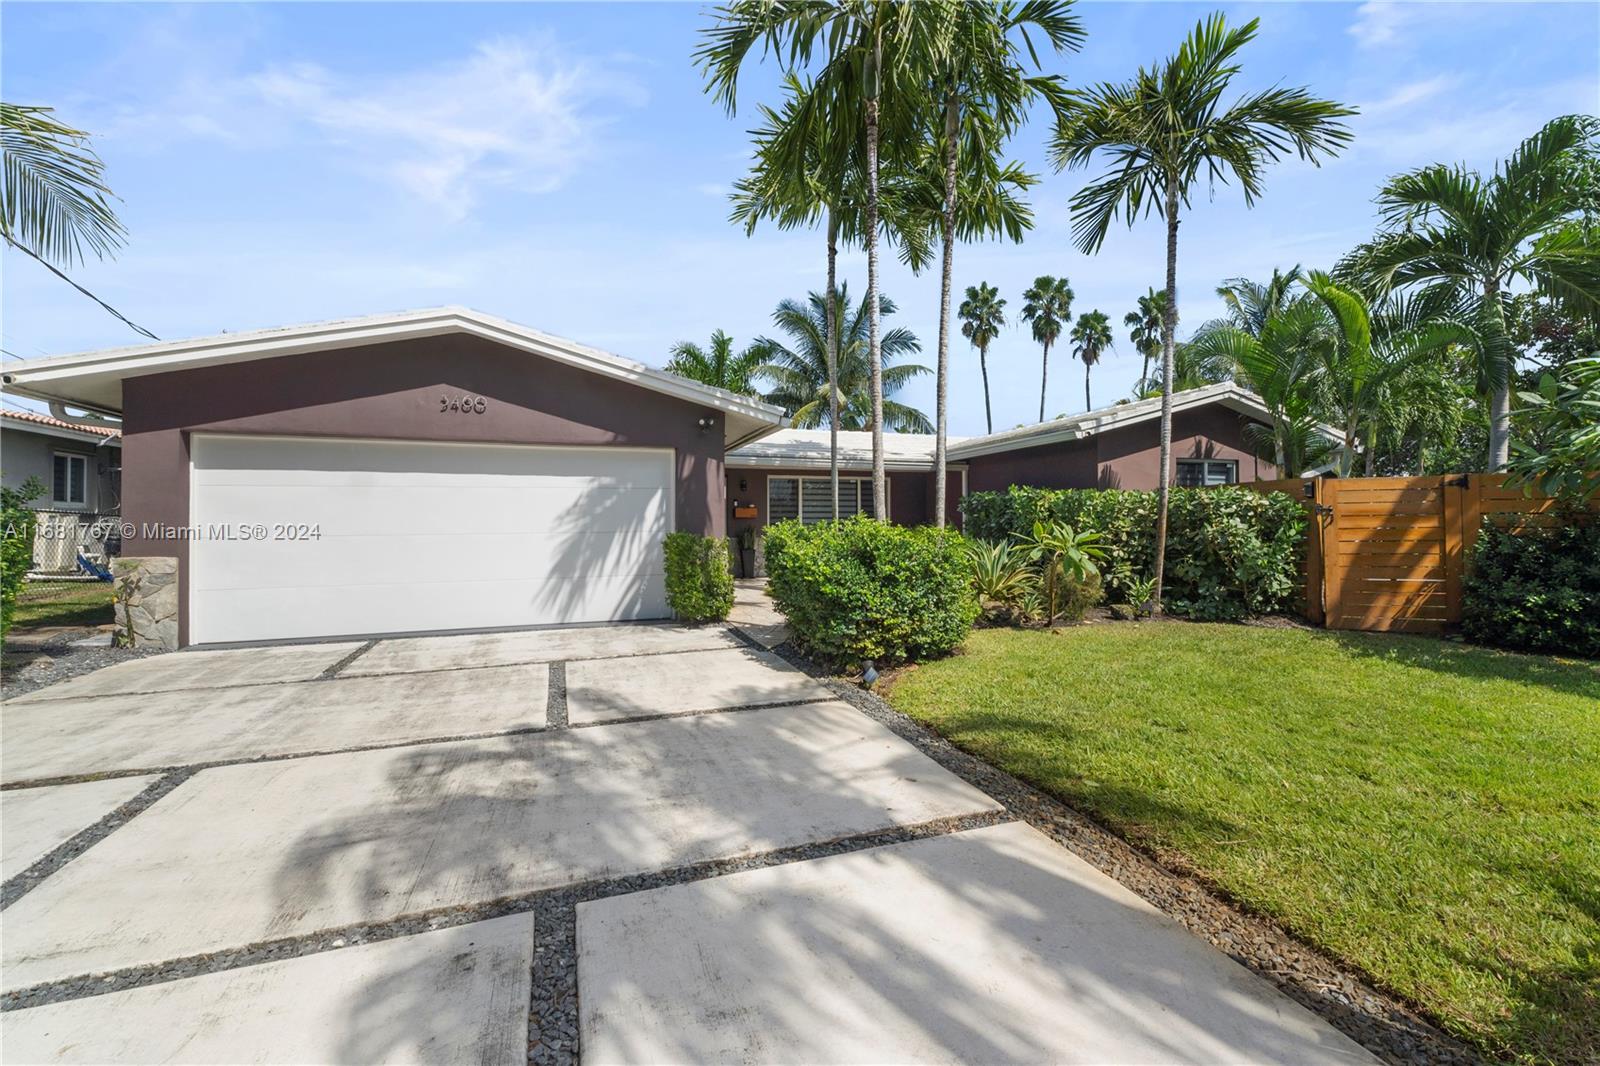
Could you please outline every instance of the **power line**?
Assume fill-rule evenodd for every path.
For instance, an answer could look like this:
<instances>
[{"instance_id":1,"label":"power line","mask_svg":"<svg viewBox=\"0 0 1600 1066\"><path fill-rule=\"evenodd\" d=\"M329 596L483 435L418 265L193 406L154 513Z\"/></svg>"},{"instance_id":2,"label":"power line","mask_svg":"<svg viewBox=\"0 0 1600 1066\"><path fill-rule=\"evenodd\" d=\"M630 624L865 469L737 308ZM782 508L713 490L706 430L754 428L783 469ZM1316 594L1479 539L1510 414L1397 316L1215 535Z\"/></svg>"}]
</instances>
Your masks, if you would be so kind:
<instances>
[{"instance_id":1,"label":"power line","mask_svg":"<svg viewBox=\"0 0 1600 1066\"><path fill-rule=\"evenodd\" d=\"M140 334L152 340L160 340L154 333L135 323L113 307L76 282L63 272L30 249L22 245L8 235L4 237L7 244L31 257L82 294L95 302L112 315Z\"/></svg>"}]
</instances>

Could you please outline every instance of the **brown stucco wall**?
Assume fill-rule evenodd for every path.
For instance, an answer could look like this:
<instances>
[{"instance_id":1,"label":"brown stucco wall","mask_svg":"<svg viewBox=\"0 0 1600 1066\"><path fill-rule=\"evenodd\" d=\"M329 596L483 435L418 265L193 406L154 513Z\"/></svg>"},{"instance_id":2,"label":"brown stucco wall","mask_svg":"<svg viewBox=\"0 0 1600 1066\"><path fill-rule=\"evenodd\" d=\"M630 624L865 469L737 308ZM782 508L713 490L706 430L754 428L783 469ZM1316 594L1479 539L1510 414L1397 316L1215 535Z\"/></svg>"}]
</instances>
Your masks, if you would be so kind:
<instances>
[{"instance_id":1,"label":"brown stucco wall","mask_svg":"<svg viewBox=\"0 0 1600 1066\"><path fill-rule=\"evenodd\" d=\"M124 382L124 459L123 514L138 534L147 522L183 526L189 522L189 436L193 431L338 437L564 445L624 445L675 449L677 465L676 528L715 537L725 533L722 416L719 412L469 336L452 335L133 378ZM135 536L124 544L124 555L177 556L182 584L188 562L188 543ZM439 412L440 394L482 395L490 401L484 414ZM180 640L188 642L187 591L180 614ZM715 423L704 431L696 423L706 416Z\"/></svg>"},{"instance_id":2,"label":"brown stucco wall","mask_svg":"<svg viewBox=\"0 0 1600 1066\"><path fill-rule=\"evenodd\" d=\"M1014 484L1053 488L1118 488L1150 491L1158 487L1159 455L1159 424L1154 419L1079 440L976 457L969 460L969 491L998 491ZM1257 459L1244 440L1246 417L1217 403L1202 408L1180 412L1173 416L1172 465L1168 472L1169 482L1176 478L1176 460L1205 458L1237 461L1240 481L1273 479L1278 475L1273 464Z\"/></svg>"}]
</instances>

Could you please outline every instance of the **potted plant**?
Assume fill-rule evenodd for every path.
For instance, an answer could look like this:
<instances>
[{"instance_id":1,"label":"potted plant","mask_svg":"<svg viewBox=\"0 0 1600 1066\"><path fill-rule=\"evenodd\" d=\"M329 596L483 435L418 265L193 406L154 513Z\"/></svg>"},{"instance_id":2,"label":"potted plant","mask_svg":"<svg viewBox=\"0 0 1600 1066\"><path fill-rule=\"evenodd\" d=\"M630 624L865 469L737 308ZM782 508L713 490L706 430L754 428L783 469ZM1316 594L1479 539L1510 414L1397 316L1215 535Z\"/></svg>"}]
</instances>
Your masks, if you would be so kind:
<instances>
[{"instance_id":1,"label":"potted plant","mask_svg":"<svg viewBox=\"0 0 1600 1066\"><path fill-rule=\"evenodd\" d=\"M746 578L755 578L755 556L756 534L753 526L748 526L739 532L738 537L740 556L741 575Z\"/></svg>"}]
</instances>

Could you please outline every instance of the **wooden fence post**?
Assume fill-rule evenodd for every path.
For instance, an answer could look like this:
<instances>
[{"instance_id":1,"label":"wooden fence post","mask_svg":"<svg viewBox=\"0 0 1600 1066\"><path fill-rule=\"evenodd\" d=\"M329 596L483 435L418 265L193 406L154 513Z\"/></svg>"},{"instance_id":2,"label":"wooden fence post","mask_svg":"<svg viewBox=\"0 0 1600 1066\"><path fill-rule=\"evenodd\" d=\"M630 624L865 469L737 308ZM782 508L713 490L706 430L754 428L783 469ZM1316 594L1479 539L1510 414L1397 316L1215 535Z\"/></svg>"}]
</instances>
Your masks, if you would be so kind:
<instances>
[{"instance_id":1,"label":"wooden fence post","mask_svg":"<svg viewBox=\"0 0 1600 1066\"><path fill-rule=\"evenodd\" d=\"M1318 503L1325 502L1330 509L1323 527L1322 566L1323 599L1325 604L1324 626L1331 629L1341 628L1342 606L1342 576L1340 572L1340 511L1338 497L1342 479L1319 479Z\"/></svg>"},{"instance_id":2,"label":"wooden fence post","mask_svg":"<svg viewBox=\"0 0 1600 1066\"><path fill-rule=\"evenodd\" d=\"M1306 483L1310 487L1308 513L1305 595L1306 619L1313 624L1324 625L1326 617L1324 604L1325 528L1323 517L1323 502L1325 478L1312 478Z\"/></svg>"}]
</instances>

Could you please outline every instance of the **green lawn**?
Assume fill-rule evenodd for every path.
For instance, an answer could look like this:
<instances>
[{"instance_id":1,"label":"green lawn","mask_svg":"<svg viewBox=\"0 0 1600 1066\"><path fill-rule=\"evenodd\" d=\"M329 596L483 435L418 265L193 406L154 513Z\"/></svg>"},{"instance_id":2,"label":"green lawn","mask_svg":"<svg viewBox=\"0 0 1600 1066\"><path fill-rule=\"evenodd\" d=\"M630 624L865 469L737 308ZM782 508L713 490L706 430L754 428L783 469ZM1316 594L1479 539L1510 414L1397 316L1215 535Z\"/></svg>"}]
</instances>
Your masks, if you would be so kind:
<instances>
[{"instance_id":1,"label":"green lawn","mask_svg":"<svg viewBox=\"0 0 1600 1066\"><path fill-rule=\"evenodd\" d=\"M48 626L89 626L112 623L113 619L113 585L107 582L87 581L83 582L28 582L23 586L12 625L15 631Z\"/></svg>"},{"instance_id":2,"label":"green lawn","mask_svg":"<svg viewBox=\"0 0 1600 1066\"><path fill-rule=\"evenodd\" d=\"M1600 1062L1600 666L1495 652L1423 638L1149 621L1048 631L976 631L960 655L905 672L888 692L893 705L967 749L1085 811L1168 862L1189 869L1425 1008L1446 1028L1491 1054L1532 1062Z\"/></svg>"}]
</instances>

